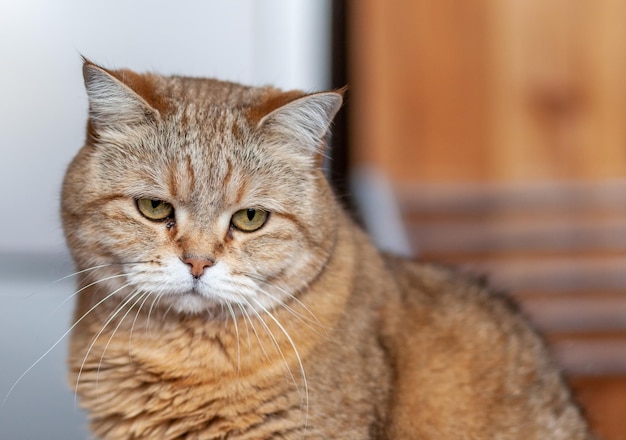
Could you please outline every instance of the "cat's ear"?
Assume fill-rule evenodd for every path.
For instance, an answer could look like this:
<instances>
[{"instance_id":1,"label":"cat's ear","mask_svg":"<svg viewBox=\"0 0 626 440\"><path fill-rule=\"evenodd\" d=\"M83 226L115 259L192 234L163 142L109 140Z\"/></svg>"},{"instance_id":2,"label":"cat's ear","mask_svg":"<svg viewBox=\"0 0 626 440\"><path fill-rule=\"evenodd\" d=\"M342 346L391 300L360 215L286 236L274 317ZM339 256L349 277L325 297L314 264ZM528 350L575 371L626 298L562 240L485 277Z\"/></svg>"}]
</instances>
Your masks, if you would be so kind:
<instances>
[{"instance_id":1,"label":"cat's ear","mask_svg":"<svg viewBox=\"0 0 626 440\"><path fill-rule=\"evenodd\" d=\"M325 138L334 117L342 104L344 89L338 91L315 93L297 98L275 109L261 119L258 126L273 137L277 136L286 143L300 146L304 154L315 157L319 155L325 144Z\"/></svg>"},{"instance_id":2,"label":"cat's ear","mask_svg":"<svg viewBox=\"0 0 626 440\"><path fill-rule=\"evenodd\" d=\"M90 121L98 127L102 126L113 127L117 125L131 125L157 119L160 112L153 106L137 91L139 75L129 71L110 71L84 59L83 74L85 85L89 100L89 111Z\"/></svg>"}]
</instances>

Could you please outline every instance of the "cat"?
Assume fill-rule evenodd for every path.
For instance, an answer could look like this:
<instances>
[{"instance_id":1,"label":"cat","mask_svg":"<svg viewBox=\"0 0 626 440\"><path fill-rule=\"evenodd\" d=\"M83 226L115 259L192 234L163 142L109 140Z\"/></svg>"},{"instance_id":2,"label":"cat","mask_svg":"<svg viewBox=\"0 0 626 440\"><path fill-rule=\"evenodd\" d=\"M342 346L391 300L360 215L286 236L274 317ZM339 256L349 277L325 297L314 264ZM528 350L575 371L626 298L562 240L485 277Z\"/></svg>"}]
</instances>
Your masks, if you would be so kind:
<instances>
[{"instance_id":1,"label":"cat","mask_svg":"<svg viewBox=\"0 0 626 440\"><path fill-rule=\"evenodd\" d=\"M62 190L62 216L66 238L79 275L75 327L70 338L69 379L89 417L93 435L103 439L550 439L589 439L593 436L542 341L509 299L479 282L440 266L380 253L337 201L322 171L325 139L333 118L342 103L342 90L308 94L213 80L106 69L84 59L83 70L89 105L86 143L68 167Z\"/></svg>"}]
</instances>

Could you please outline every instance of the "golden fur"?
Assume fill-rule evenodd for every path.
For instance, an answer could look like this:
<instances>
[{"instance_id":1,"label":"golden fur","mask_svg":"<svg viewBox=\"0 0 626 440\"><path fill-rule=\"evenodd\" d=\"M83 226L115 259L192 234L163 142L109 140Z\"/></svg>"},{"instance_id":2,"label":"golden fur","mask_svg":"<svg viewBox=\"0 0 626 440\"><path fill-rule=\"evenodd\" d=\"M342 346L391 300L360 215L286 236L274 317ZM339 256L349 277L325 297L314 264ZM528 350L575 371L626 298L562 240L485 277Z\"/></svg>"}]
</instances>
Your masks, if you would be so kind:
<instances>
[{"instance_id":1,"label":"golden fur","mask_svg":"<svg viewBox=\"0 0 626 440\"><path fill-rule=\"evenodd\" d=\"M63 189L62 212L67 240L81 277L69 359L71 383L89 413L94 434L103 439L242 439L282 438L401 439L587 439L591 437L577 407L539 337L506 298L446 269L380 254L337 203L318 165L326 132L341 102L341 93L284 93L272 88L253 88L220 81L106 70L87 61L83 67L90 105L87 142L68 169ZM270 212L266 224L251 233L233 227L232 215L243 208ZM143 198L170 203L175 212L164 221L149 220L138 211L136 201Z\"/></svg>"}]
</instances>

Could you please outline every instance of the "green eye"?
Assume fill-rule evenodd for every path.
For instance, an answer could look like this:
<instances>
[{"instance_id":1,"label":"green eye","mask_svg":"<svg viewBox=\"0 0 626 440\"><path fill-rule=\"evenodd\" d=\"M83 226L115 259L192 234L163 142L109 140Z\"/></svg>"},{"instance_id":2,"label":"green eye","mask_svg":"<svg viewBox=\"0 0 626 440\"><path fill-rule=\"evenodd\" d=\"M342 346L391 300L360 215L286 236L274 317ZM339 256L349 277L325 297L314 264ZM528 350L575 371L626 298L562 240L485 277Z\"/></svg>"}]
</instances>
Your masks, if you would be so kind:
<instances>
[{"instance_id":1,"label":"green eye","mask_svg":"<svg viewBox=\"0 0 626 440\"><path fill-rule=\"evenodd\" d=\"M269 215L270 214L266 211L255 209L242 209L234 214L231 220L232 225L243 232L252 232L261 228L265 223Z\"/></svg>"},{"instance_id":2,"label":"green eye","mask_svg":"<svg viewBox=\"0 0 626 440\"><path fill-rule=\"evenodd\" d=\"M156 200L145 198L137 200L137 206L141 214L148 219L156 221L163 220L167 218L172 216L174 210L172 205L170 203L159 200Z\"/></svg>"}]
</instances>

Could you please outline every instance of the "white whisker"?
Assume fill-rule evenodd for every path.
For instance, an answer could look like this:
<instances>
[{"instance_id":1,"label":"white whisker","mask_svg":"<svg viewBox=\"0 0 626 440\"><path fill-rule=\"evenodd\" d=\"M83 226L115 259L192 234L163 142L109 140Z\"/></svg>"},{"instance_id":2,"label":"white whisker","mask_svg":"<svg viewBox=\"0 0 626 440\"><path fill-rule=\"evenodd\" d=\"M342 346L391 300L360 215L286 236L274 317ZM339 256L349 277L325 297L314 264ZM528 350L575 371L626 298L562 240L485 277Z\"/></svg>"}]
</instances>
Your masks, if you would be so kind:
<instances>
[{"instance_id":1,"label":"white whisker","mask_svg":"<svg viewBox=\"0 0 626 440\"><path fill-rule=\"evenodd\" d=\"M240 373L241 364L240 341L239 331L238 327L237 320L235 313L231 304L227 303L226 305L232 318L235 330L237 342L237 362L238 376Z\"/></svg>"},{"instance_id":2,"label":"white whisker","mask_svg":"<svg viewBox=\"0 0 626 440\"><path fill-rule=\"evenodd\" d=\"M6 402L16 387L26 375L46 357L68 334L89 314L104 302L115 294L120 290L127 286L129 284L126 284L106 296L93 306L74 323L63 335L18 377L5 396L0 407L0 409L3 408Z\"/></svg>"},{"instance_id":3,"label":"white whisker","mask_svg":"<svg viewBox=\"0 0 626 440\"><path fill-rule=\"evenodd\" d=\"M323 337L328 337L328 328L321 323L318 319L312 320L304 316L303 316L294 309L284 302L279 299L276 295L273 295L264 289L259 287L258 292L262 293L275 301L278 305L286 310L291 314L303 324L317 334ZM302 304L306 311L313 316L312 312ZM323 332L320 332L316 327L321 328Z\"/></svg>"},{"instance_id":4,"label":"white whisker","mask_svg":"<svg viewBox=\"0 0 626 440\"><path fill-rule=\"evenodd\" d=\"M75 385L75 392L74 401L75 407L77 404L77 395L78 387L80 380L87 358L93 347L98 338L110 322L117 314L126 303L125 301L122 305L116 307L114 311L109 317L98 333L93 339L84 357L80 367ZM127 283L122 286L106 296L105 298L97 303L86 313L81 317L79 321L83 319L89 313L100 305L107 299L111 297L130 285L130 283ZM135 294L135 291L127 296L127 299Z\"/></svg>"},{"instance_id":5,"label":"white whisker","mask_svg":"<svg viewBox=\"0 0 626 440\"><path fill-rule=\"evenodd\" d=\"M148 293L137 290L132 293L109 319L104 325L96 337L95 337L90 349L110 322L115 316L120 311L127 305L137 297L137 300L131 304L127 311L126 311L117 324L106 343L99 360L96 377L96 391L99 387L99 375L104 357L109 346L112 340L125 319L132 310L142 299ZM85 361L89 354L89 350L85 357ZM76 385L78 387L78 381Z\"/></svg>"},{"instance_id":6,"label":"white whisker","mask_svg":"<svg viewBox=\"0 0 626 440\"><path fill-rule=\"evenodd\" d=\"M266 308L257 300L253 298L249 298L254 301L279 328L289 342L297 359L303 383L305 396L304 395L305 405L305 432L308 425L309 409L309 394L308 383L305 372L303 363L300 355L293 340L282 324L272 315L270 311ZM277 347L286 364L297 390L299 390L299 388L286 359L282 351L278 345L278 342L265 322L260 317L257 312L257 315L264 325L277 345Z\"/></svg>"},{"instance_id":7,"label":"white whisker","mask_svg":"<svg viewBox=\"0 0 626 440\"><path fill-rule=\"evenodd\" d=\"M151 295L151 293L147 291L143 296L143 300L138 309L132 324L130 333L129 338L128 351L129 349L129 358L132 363L132 357L131 350L133 333L135 328L138 317L145 304L147 300Z\"/></svg>"},{"instance_id":8,"label":"white whisker","mask_svg":"<svg viewBox=\"0 0 626 440\"><path fill-rule=\"evenodd\" d=\"M274 295L271 294L266 290L257 285L260 292L280 303L280 305L284 307L289 311L293 313L295 317L296 317L304 323L308 322L318 327L325 332L322 336L328 336L328 332L329 328L320 321L307 305L302 302L299 298L290 292L278 285L269 283L260 277L250 273L246 274L246 275L257 282L277 289L291 300L298 304L301 307L309 314L311 318L308 318L296 312L293 308L289 306Z\"/></svg>"},{"instance_id":9,"label":"white whisker","mask_svg":"<svg viewBox=\"0 0 626 440\"><path fill-rule=\"evenodd\" d=\"M150 321L153 309L156 303L157 304L163 297L164 296L158 294L154 294L155 298L151 304L149 310L147 318L146 327L145 331L148 332L149 330L150 325Z\"/></svg>"},{"instance_id":10,"label":"white whisker","mask_svg":"<svg viewBox=\"0 0 626 440\"><path fill-rule=\"evenodd\" d=\"M242 304L238 303L236 304L240 310L242 314L243 320L246 330L247 339L248 351L249 355L251 352L251 347L250 332L248 323L249 317Z\"/></svg>"},{"instance_id":11,"label":"white whisker","mask_svg":"<svg viewBox=\"0 0 626 440\"><path fill-rule=\"evenodd\" d=\"M172 302L165 311L165 312L162 319L165 321L167 316L172 309L174 304L173 302Z\"/></svg>"},{"instance_id":12,"label":"white whisker","mask_svg":"<svg viewBox=\"0 0 626 440\"><path fill-rule=\"evenodd\" d=\"M101 265L93 266L88 268L71 273L53 281L45 285L40 289L34 292L30 293L27 297L31 297L47 290L47 289L73 277L75 277L84 273L95 270L112 266L114 264L103 264Z\"/></svg>"},{"instance_id":13,"label":"white whisker","mask_svg":"<svg viewBox=\"0 0 626 440\"><path fill-rule=\"evenodd\" d=\"M122 273L103 278L86 285L81 288L73 293L56 306L50 314L53 315L66 303L88 288L93 287L93 286L113 279L126 277L128 274Z\"/></svg>"},{"instance_id":14,"label":"white whisker","mask_svg":"<svg viewBox=\"0 0 626 440\"><path fill-rule=\"evenodd\" d=\"M45 285L39 290L27 296L30 297L46 290L49 288L69 279L80 275L100 269L117 266L128 265L141 264L146 263L143 261L137 261L139 262L123 263L110 263L97 265L93 266L80 270L74 272L57 279Z\"/></svg>"},{"instance_id":15,"label":"white whisker","mask_svg":"<svg viewBox=\"0 0 626 440\"><path fill-rule=\"evenodd\" d=\"M286 367L287 371L291 377L292 381L297 389L299 389L295 377L292 372L286 357L283 352L277 339L266 322L262 318L259 312L252 308L252 310L257 319L262 325L266 332L270 337L274 344L274 345L281 356Z\"/></svg>"}]
</instances>

